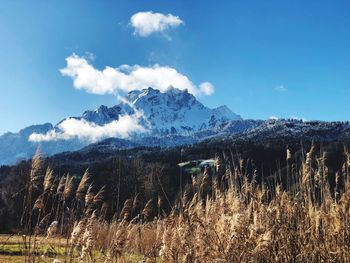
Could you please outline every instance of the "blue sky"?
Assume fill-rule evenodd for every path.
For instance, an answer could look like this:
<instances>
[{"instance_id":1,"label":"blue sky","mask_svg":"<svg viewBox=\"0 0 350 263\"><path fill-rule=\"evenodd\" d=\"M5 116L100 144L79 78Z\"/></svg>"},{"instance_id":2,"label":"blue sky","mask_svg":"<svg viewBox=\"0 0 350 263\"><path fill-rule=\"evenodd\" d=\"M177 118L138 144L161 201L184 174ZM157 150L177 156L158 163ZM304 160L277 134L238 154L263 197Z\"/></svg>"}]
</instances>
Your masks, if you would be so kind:
<instances>
[{"instance_id":1,"label":"blue sky","mask_svg":"<svg viewBox=\"0 0 350 263\"><path fill-rule=\"evenodd\" d=\"M74 87L72 78L62 75L59 70L66 67L66 58L74 53L80 57L89 57L89 53L94 54L95 59L89 62L96 69L102 70L107 66L116 68L123 64L147 67L156 64L173 68L190 79L197 86L207 81L214 85L216 92L209 96L202 96L198 99L208 106L213 107L225 104L244 118L265 119L271 116L329 120L348 120L350 87L350 1L344 1L185 1L86 1L25 1L3 0L0 4L0 112L1 116L0 134L9 131L17 131L25 126L47 122L55 123L68 116L77 116L87 109L93 109L102 104L112 106L117 102L115 96L90 94ZM182 20L182 24L163 33L155 33L145 37L135 35L130 20L131 16L142 11L150 11L177 16Z\"/></svg>"}]
</instances>

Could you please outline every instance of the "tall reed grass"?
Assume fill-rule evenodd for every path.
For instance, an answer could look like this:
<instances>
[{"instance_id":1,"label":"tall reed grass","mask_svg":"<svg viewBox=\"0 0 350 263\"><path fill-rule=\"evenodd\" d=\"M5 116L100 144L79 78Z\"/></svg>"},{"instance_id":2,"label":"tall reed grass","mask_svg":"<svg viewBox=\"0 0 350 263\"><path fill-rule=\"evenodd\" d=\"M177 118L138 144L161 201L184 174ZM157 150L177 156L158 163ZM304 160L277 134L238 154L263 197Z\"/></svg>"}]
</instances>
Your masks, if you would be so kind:
<instances>
[{"instance_id":1,"label":"tall reed grass","mask_svg":"<svg viewBox=\"0 0 350 263\"><path fill-rule=\"evenodd\" d=\"M266 183L257 184L255 174L247 174L242 160L236 164L217 158L214 175L206 170L203 174L193 177L192 184L188 186L169 214L165 215L162 211L161 199L144 202L138 195L126 200L120 213L115 213L112 220L105 220L110 209L106 199L108 194L105 186L96 190L88 169L80 181L68 175L56 180L50 167L41 177L38 171L44 171L39 154L34 158L25 200L24 219L29 235L47 235L48 241L57 234L67 238L63 261L72 262L126 262L135 254L140 262L350 262L350 154L345 147L343 169L336 175L335 186L330 186L328 169L325 163L326 153L317 153L313 145L304 156L300 166L289 165L293 155L289 149L286 150L287 170L283 181L287 183L287 187L282 187L281 182L275 180L273 185ZM35 247L27 252L28 259L35 260ZM34 190L41 190L34 199ZM219 171L224 171L219 177Z\"/></svg>"}]
</instances>

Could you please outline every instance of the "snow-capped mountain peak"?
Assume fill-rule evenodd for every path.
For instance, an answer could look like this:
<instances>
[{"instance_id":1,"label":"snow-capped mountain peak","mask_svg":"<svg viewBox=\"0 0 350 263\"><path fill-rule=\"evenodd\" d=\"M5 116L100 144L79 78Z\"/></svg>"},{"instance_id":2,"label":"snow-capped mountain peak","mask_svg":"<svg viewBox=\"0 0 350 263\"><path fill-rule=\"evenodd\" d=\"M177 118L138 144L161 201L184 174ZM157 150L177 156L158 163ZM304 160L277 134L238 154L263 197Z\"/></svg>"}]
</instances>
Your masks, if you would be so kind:
<instances>
[{"instance_id":1,"label":"snow-capped mountain peak","mask_svg":"<svg viewBox=\"0 0 350 263\"><path fill-rule=\"evenodd\" d=\"M117 119L118 119L119 116L121 112L121 108L117 106L109 108L105 105L101 105L100 107L93 111L89 110L84 112L81 118L99 125L103 125L111 122Z\"/></svg>"},{"instance_id":2,"label":"snow-capped mountain peak","mask_svg":"<svg viewBox=\"0 0 350 263\"><path fill-rule=\"evenodd\" d=\"M161 135L172 133L187 135L194 132L205 130L212 129L226 121L235 120L241 120L240 116L234 113L226 106L221 106L215 109L211 109L205 106L200 102L190 93L186 90L181 90L171 87L164 93L150 87L146 89L138 91L133 91L129 92L124 101L119 105L121 115L124 111L128 114L132 114L135 110L143 113L143 117L150 125L153 133Z\"/></svg>"},{"instance_id":3,"label":"snow-capped mountain peak","mask_svg":"<svg viewBox=\"0 0 350 263\"><path fill-rule=\"evenodd\" d=\"M129 92L125 99L129 102L133 104L137 108L146 111L150 108L159 106L163 105L172 110L178 110L181 108L190 108L194 106L198 106L204 109L204 106L198 101L197 101L195 97L186 90L181 90L171 87L165 92L161 92L157 90L150 87L139 91L133 91Z\"/></svg>"},{"instance_id":4,"label":"snow-capped mountain peak","mask_svg":"<svg viewBox=\"0 0 350 263\"><path fill-rule=\"evenodd\" d=\"M226 106L222 106L212 109L205 106L186 90L181 90L171 87L164 93L150 87L146 89L130 91L121 101L119 105L109 108L105 106L101 106L94 111L86 111L80 118L99 125L103 125L118 119L121 115L132 115L136 112L141 112L140 123L147 124L147 130L151 129L151 134L157 135L174 134L188 135L194 132L212 129L216 127L224 122L234 120L241 120L240 116L234 113Z\"/></svg>"},{"instance_id":5,"label":"snow-capped mountain peak","mask_svg":"<svg viewBox=\"0 0 350 263\"><path fill-rule=\"evenodd\" d=\"M18 156L22 157L31 156L35 151L36 147L40 143L45 154L52 154L65 151L76 150L93 142L97 142L107 138L126 138L137 141L139 145L153 145L155 137L158 145L170 145L163 142L171 135L172 145L178 145L185 143L194 142L207 136L212 136L221 132L224 127L234 127L241 124L234 125L229 122L242 121L241 117L233 112L226 106L222 106L212 109L205 106L186 90L181 90L171 87L163 92L150 87L146 89L130 91L125 97L121 99L119 104L112 107L102 105L95 110L88 110L78 117L66 118L54 126L48 125L30 127L21 133L0 136L0 146L10 144L14 145L14 139L17 146L13 149L14 153L5 161L6 152L0 152L0 163L12 160L16 160ZM236 128L232 130L240 130Z\"/></svg>"}]
</instances>

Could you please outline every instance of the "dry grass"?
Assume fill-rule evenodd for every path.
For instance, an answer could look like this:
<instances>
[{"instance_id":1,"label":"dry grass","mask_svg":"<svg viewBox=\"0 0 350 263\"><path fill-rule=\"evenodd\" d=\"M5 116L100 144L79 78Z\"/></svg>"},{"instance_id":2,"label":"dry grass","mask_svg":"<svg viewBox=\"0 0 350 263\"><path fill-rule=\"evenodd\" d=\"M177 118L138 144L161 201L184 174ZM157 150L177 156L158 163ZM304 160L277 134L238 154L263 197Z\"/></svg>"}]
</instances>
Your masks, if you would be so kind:
<instances>
[{"instance_id":1,"label":"dry grass","mask_svg":"<svg viewBox=\"0 0 350 263\"><path fill-rule=\"evenodd\" d=\"M193 181L193 197L186 195L167 217L161 219L152 217L157 207L150 199L142 209L138 196L126 201L120 215L111 222L105 221L101 210L105 201L106 187L101 188L95 195L90 186L90 174L86 172L76 194L71 179L66 178L65 187L61 181L58 188L62 188L58 192L71 196L76 195L83 203L82 215L68 230L68 236L64 245L62 243L54 245L65 249L59 255L66 261L101 262L350 262L350 179L349 175L350 155L345 148L345 161L341 174L337 174L335 192L331 190L328 181L328 171L324 164L325 155L317 156L312 146L299 169L288 172L291 191L285 191L277 184L268 189L263 185L257 185L253 179L249 181L247 175L243 173L243 161L236 167L225 169L224 177L228 185L227 189L219 189L207 172ZM32 258L39 257L42 252L41 244L37 244ZM287 150L287 162L292 154Z\"/></svg>"}]
</instances>

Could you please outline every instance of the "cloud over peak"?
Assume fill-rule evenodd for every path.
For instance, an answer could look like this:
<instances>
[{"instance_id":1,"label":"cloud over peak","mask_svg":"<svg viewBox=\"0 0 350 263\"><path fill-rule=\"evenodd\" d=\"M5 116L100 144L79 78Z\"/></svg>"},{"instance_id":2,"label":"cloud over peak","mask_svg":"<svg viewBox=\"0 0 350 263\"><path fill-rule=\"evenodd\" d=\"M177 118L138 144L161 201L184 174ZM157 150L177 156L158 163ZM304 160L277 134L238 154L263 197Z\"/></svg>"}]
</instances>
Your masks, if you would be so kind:
<instances>
[{"instance_id":1,"label":"cloud over peak","mask_svg":"<svg viewBox=\"0 0 350 263\"><path fill-rule=\"evenodd\" d=\"M161 13L155 13L151 11L146 12L139 12L133 15L130 19L130 23L134 30L134 34L141 37L147 37L153 33L161 33L166 31L171 28L175 28L184 23L179 17L171 14L165 15Z\"/></svg>"},{"instance_id":2,"label":"cloud over peak","mask_svg":"<svg viewBox=\"0 0 350 263\"><path fill-rule=\"evenodd\" d=\"M29 141L36 142L43 142L74 139L85 140L91 142L96 142L104 138L114 137L123 138L127 138L135 132L142 133L148 131L139 123L144 113L135 111L136 113L132 115L126 115L120 116L118 120L116 120L104 125L98 125L94 123L82 119L68 118L61 122L57 127L59 129L53 129L47 132L46 134L34 133L29 136Z\"/></svg>"},{"instance_id":3,"label":"cloud over peak","mask_svg":"<svg viewBox=\"0 0 350 263\"><path fill-rule=\"evenodd\" d=\"M117 68L113 68L107 66L102 70L97 69L92 66L86 58L80 56L73 54L66 58L66 67L60 70L60 71L63 76L67 76L73 79L73 84L76 89L81 89L94 94L113 94L117 95L120 92L128 92L132 90L139 90L151 87L164 92L171 86L183 90L187 89L191 93L196 96L207 95L211 95L214 91L214 86L209 82L203 82L197 86L186 76L180 73L175 69L168 66L161 66L157 64L147 67L136 65L122 65Z\"/></svg>"}]
</instances>

